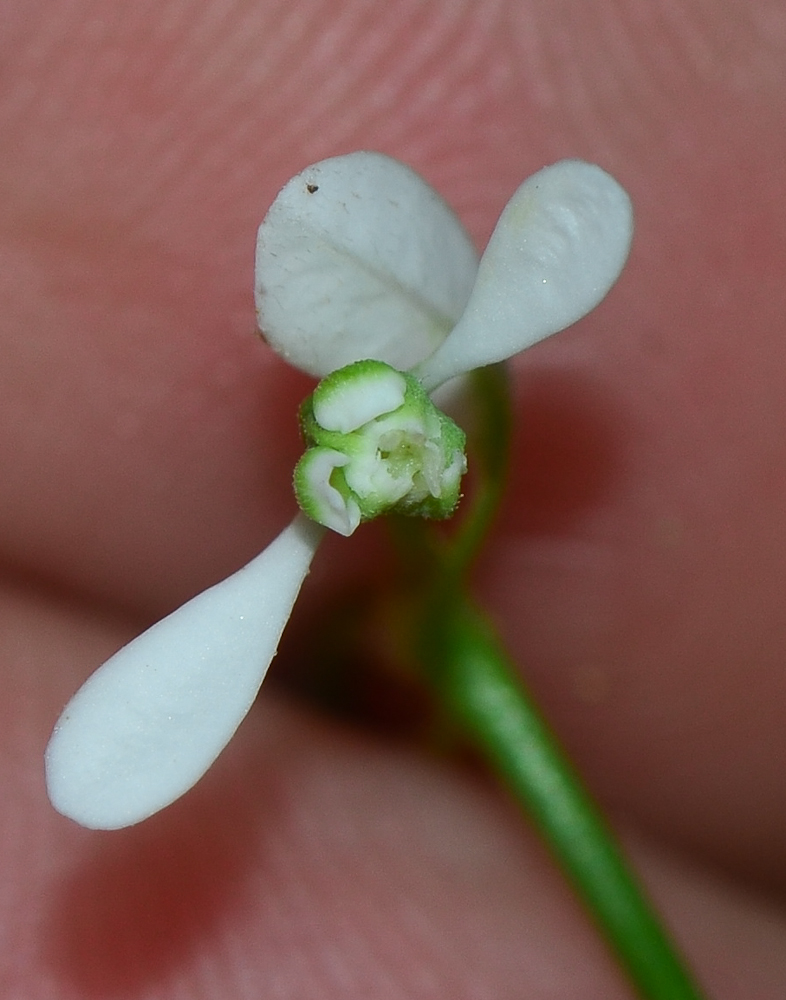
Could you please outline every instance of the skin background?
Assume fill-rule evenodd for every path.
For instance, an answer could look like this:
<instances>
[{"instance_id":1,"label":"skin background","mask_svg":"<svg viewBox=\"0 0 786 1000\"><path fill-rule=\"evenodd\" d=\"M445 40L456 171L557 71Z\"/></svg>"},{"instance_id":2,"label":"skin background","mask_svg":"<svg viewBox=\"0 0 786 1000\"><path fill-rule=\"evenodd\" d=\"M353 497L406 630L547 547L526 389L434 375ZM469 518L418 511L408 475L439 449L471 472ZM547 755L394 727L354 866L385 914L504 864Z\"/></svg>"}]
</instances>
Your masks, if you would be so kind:
<instances>
[{"instance_id":1,"label":"skin background","mask_svg":"<svg viewBox=\"0 0 786 1000\"><path fill-rule=\"evenodd\" d=\"M714 998L782 998L786 985L783 757L786 752L786 577L784 345L786 230L786 14L780 0L420 2L112 2L3 0L0 4L0 469L0 658L5 686L0 733L0 987L11 998L110 998L623 998L629 994L520 818L483 781L372 736L334 725L273 696L263 698L213 772L190 796L144 826L112 835L84 832L51 812L44 795L41 754L61 705L92 669L140 628L253 556L292 516L289 476L298 452L294 408L312 383L287 369L253 335L252 275L254 230L281 184L310 161L359 148L375 148L409 161L450 201L482 247L506 199L525 175L565 155L598 161L631 191L638 219L632 259L616 289L592 316L515 362L516 464L504 513L477 577L483 598L562 737L629 837L643 873ZM322 550L296 621L304 623L323 597L376 571L375 531Z\"/></svg>"}]
</instances>

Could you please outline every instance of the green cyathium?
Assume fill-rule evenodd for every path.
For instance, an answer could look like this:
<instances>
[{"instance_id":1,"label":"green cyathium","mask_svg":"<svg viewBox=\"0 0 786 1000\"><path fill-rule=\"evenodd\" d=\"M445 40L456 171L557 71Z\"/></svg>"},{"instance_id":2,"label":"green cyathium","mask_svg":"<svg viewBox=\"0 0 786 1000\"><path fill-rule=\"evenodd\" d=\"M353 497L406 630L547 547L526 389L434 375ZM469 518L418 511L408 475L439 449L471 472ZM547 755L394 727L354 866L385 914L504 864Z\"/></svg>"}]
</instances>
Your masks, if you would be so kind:
<instances>
[{"instance_id":1,"label":"green cyathium","mask_svg":"<svg viewBox=\"0 0 786 1000\"><path fill-rule=\"evenodd\" d=\"M328 375L300 407L300 424L307 449L294 471L294 487L299 505L310 518L347 536L362 522L389 512L435 519L450 517L460 498L460 481L466 470L465 433L433 403L416 378L377 360L362 360L346 366Z\"/></svg>"}]
</instances>

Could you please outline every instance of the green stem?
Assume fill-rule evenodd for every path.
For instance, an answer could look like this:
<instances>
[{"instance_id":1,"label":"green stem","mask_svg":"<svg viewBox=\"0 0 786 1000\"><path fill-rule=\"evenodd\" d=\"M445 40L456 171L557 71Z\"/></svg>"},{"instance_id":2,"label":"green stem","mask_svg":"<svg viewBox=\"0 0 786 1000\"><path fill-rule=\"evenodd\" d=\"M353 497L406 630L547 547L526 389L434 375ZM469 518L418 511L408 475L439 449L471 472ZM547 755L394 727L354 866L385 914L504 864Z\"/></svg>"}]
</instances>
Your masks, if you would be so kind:
<instances>
[{"instance_id":1,"label":"green stem","mask_svg":"<svg viewBox=\"0 0 786 1000\"><path fill-rule=\"evenodd\" d=\"M614 837L518 678L488 623L467 600L446 591L424 622L424 659L448 708L474 739L528 813L614 951L642 998L649 1000L699 1000L702 996L618 847Z\"/></svg>"},{"instance_id":2,"label":"green stem","mask_svg":"<svg viewBox=\"0 0 786 1000\"><path fill-rule=\"evenodd\" d=\"M465 514L442 557L441 573L446 576L458 577L466 571L478 552L496 514L504 491L507 473L511 421L508 379L504 365L493 365L472 372L470 377L473 381L476 424L473 437L472 464L475 481L471 506Z\"/></svg>"},{"instance_id":3,"label":"green stem","mask_svg":"<svg viewBox=\"0 0 786 1000\"><path fill-rule=\"evenodd\" d=\"M487 621L466 596L466 575L496 513L506 477L511 420L506 374L500 365L473 372L476 408L473 432L473 502L450 539L434 538L424 525L398 526L415 588L426 595L419 630L422 659L444 707L481 750L534 823L643 1000L701 1000L702 995L624 857L612 833L523 685Z\"/></svg>"}]
</instances>

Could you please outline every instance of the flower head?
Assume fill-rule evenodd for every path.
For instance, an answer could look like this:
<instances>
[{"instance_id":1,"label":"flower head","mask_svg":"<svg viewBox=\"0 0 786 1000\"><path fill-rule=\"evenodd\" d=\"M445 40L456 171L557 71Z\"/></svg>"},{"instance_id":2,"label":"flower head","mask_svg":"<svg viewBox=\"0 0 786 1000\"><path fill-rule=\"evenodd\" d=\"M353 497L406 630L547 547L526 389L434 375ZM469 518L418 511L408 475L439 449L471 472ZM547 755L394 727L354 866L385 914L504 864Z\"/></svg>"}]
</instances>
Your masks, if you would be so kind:
<instances>
[{"instance_id":1,"label":"flower head","mask_svg":"<svg viewBox=\"0 0 786 1000\"><path fill-rule=\"evenodd\" d=\"M447 517L455 507L465 466L463 432L431 403L428 395L449 379L513 355L580 319L604 297L624 266L632 231L631 203L622 188L600 168L578 161L562 161L537 173L520 187L505 209L479 263L467 233L440 197L408 167L378 153L357 153L324 161L306 169L283 188L259 229L255 293L260 327L271 346L294 366L324 379L300 410L307 450L295 473L296 493L303 511L268 548L237 573L199 595L119 651L90 677L64 709L46 751L47 788L55 808L85 826L109 830L137 823L180 797L202 776L232 736L256 697L323 532L320 524L349 535L361 521L390 510L430 517Z\"/></svg>"},{"instance_id":2,"label":"flower head","mask_svg":"<svg viewBox=\"0 0 786 1000\"><path fill-rule=\"evenodd\" d=\"M311 519L344 535L352 534L362 519L371 519L388 512L435 518L451 516L458 502L460 481L466 467L464 431L433 404L417 378L378 360L356 361L328 375L301 407L301 426L308 449L294 470L294 487L299 506Z\"/></svg>"}]
</instances>

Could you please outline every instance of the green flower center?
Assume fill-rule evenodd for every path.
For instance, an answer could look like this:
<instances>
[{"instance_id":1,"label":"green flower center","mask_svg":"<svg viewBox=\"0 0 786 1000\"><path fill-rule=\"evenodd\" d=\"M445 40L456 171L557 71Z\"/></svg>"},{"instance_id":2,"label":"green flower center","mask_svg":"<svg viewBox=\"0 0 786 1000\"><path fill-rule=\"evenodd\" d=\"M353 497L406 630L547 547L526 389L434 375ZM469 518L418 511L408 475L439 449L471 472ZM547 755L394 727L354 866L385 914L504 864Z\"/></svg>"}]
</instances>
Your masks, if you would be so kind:
<instances>
[{"instance_id":1,"label":"green flower center","mask_svg":"<svg viewBox=\"0 0 786 1000\"><path fill-rule=\"evenodd\" d=\"M460 495L460 480L466 470L465 433L432 402L416 378L377 360L358 361L328 375L300 408L300 422L307 449L294 471L294 486L299 505L310 518L347 536L362 522L388 512L442 519L453 514Z\"/></svg>"}]
</instances>

